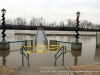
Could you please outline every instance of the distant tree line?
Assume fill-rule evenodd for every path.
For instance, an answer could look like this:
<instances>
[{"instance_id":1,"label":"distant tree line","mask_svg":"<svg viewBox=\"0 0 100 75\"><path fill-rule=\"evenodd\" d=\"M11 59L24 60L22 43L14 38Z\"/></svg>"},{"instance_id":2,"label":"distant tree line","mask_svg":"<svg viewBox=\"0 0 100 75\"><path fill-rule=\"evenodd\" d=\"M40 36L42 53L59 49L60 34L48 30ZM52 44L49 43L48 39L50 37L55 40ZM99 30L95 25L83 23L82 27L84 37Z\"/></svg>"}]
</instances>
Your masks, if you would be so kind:
<instances>
[{"instance_id":1,"label":"distant tree line","mask_svg":"<svg viewBox=\"0 0 100 75\"><path fill-rule=\"evenodd\" d=\"M17 18L13 20L9 19L11 20L7 20L5 21L6 29L8 29L13 30L11 29L15 30L13 29L18 30L37 30L37 27L41 27L40 26L44 28L44 30L58 30L69 31L73 31L77 30L75 29L76 25L76 21L75 20L67 19L66 18L66 23L63 22L65 21L60 21L58 25L55 20L53 23L49 23L44 20L45 19L41 17L39 18L34 18L33 16L29 23L27 22L25 18L17 17L19 18ZM82 21L80 21L79 24L79 30L82 31L100 31L100 24L93 24L93 23L86 20ZM1 26L2 22L0 19L0 29L2 29L2 24Z\"/></svg>"}]
</instances>

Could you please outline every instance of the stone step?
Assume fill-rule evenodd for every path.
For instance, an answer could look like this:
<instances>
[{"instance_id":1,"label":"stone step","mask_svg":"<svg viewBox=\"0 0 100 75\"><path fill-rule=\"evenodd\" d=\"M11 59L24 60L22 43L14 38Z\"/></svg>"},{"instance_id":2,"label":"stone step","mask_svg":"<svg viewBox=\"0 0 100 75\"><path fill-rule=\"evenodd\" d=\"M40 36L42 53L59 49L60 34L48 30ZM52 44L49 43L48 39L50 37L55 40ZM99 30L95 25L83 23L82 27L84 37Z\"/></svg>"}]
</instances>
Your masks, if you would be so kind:
<instances>
[{"instance_id":1,"label":"stone step","mask_svg":"<svg viewBox=\"0 0 100 75\"><path fill-rule=\"evenodd\" d=\"M70 73L70 71L68 67L64 66L43 66L41 67L21 67L17 68L14 74L15 75L72 75L74 74Z\"/></svg>"}]
</instances>

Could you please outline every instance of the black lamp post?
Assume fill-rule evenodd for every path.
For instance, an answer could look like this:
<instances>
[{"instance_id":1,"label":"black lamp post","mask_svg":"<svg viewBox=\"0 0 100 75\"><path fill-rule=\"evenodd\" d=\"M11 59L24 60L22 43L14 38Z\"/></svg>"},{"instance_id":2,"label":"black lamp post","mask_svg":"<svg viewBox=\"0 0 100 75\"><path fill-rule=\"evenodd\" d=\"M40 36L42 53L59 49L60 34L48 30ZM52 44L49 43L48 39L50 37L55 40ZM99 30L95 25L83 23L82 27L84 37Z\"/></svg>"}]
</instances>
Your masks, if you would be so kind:
<instances>
[{"instance_id":1,"label":"black lamp post","mask_svg":"<svg viewBox=\"0 0 100 75\"><path fill-rule=\"evenodd\" d=\"M78 43L79 41L78 42L79 36L78 38L79 34L78 32L79 28L79 20L80 14L79 10L76 14L77 18L76 19L77 24L76 27L76 34L75 38L76 36L76 41L74 41Z\"/></svg>"},{"instance_id":2,"label":"black lamp post","mask_svg":"<svg viewBox=\"0 0 100 75\"><path fill-rule=\"evenodd\" d=\"M5 33L6 29L5 24L5 17L4 16L6 12L6 10L4 8L1 10L2 14L2 22L3 20L2 25L2 30L3 28L2 35L2 41L0 42L6 42L5 38L6 34Z\"/></svg>"}]
</instances>

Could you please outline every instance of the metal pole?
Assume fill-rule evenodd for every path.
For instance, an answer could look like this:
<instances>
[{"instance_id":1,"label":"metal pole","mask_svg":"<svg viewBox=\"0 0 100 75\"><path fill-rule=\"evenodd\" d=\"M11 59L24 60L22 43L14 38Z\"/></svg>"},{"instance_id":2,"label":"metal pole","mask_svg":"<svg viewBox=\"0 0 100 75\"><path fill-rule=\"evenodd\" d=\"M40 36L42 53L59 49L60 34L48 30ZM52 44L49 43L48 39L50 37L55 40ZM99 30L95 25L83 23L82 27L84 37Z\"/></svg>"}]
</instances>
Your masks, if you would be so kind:
<instances>
[{"instance_id":1,"label":"metal pole","mask_svg":"<svg viewBox=\"0 0 100 75\"><path fill-rule=\"evenodd\" d=\"M56 54L53 56L55 57L55 61L54 65L56 66Z\"/></svg>"},{"instance_id":2,"label":"metal pole","mask_svg":"<svg viewBox=\"0 0 100 75\"><path fill-rule=\"evenodd\" d=\"M23 49L23 45L22 47L22 67L24 67L24 60Z\"/></svg>"},{"instance_id":3,"label":"metal pole","mask_svg":"<svg viewBox=\"0 0 100 75\"><path fill-rule=\"evenodd\" d=\"M3 17L2 22L3 20L2 25L2 30L3 28L2 35L2 42L6 42L5 37L6 36L5 31L6 31L5 24L5 19L4 15L6 14L2 14L2 19Z\"/></svg>"},{"instance_id":4,"label":"metal pole","mask_svg":"<svg viewBox=\"0 0 100 75\"><path fill-rule=\"evenodd\" d=\"M30 66L29 63L29 53L28 56L28 68Z\"/></svg>"},{"instance_id":5,"label":"metal pole","mask_svg":"<svg viewBox=\"0 0 100 75\"><path fill-rule=\"evenodd\" d=\"M79 37L78 29L79 31L79 17L77 15L76 22L77 20L76 31L76 41L74 42L79 42L78 39L79 39L78 35Z\"/></svg>"},{"instance_id":6,"label":"metal pole","mask_svg":"<svg viewBox=\"0 0 100 75\"><path fill-rule=\"evenodd\" d=\"M24 57L22 52L22 67L24 67Z\"/></svg>"},{"instance_id":7,"label":"metal pole","mask_svg":"<svg viewBox=\"0 0 100 75\"><path fill-rule=\"evenodd\" d=\"M64 66L64 47L63 45L63 49L62 60L62 66Z\"/></svg>"}]
</instances>

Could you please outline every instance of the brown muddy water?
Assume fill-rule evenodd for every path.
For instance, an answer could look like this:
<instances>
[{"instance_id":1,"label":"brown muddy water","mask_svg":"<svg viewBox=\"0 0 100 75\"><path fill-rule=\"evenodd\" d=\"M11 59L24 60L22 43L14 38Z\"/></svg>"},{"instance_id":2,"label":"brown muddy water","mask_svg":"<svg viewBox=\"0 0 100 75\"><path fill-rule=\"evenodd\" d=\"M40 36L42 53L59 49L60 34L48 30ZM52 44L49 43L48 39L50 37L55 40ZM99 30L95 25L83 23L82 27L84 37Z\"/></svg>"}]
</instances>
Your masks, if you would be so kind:
<instances>
[{"instance_id":1,"label":"brown muddy water","mask_svg":"<svg viewBox=\"0 0 100 75\"><path fill-rule=\"evenodd\" d=\"M66 66L81 65L88 64L96 62L100 62L100 48L96 48L96 37L94 36L80 36L79 41L82 42L82 49L81 51L77 51L71 50L71 45L67 44L66 44L68 52L65 54L65 59L64 57L65 61L64 62ZM0 65L13 66L18 67L22 65L22 59L19 49L19 45L20 47L21 43L11 43L10 46L10 50L0 50ZM54 64L54 54L56 54L56 52L47 52L43 53L31 53L30 55L29 64L30 66L34 67L35 66L53 66ZM7 41L20 40L25 40L34 39L35 36L25 35L14 35L13 31L12 33L9 33L6 38ZM75 41L75 37L73 36L47 36L48 40L55 40L62 41L73 42ZM61 66L62 64L62 56L60 56L57 60L57 66ZM28 65L27 63L27 59L25 58L24 57L24 62L26 67ZM0 39L1 41L1 36Z\"/></svg>"}]
</instances>

